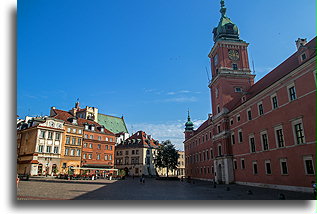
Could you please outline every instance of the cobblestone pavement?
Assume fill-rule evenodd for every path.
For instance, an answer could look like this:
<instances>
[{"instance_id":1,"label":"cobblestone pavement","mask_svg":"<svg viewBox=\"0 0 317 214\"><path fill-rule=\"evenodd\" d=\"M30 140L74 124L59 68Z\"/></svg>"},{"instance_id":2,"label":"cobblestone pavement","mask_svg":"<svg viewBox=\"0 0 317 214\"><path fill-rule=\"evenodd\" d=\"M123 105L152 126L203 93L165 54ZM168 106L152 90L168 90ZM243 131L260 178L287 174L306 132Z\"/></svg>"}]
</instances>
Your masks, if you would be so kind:
<instances>
[{"instance_id":1,"label":"cobblestone pavement","mask_svg":"<svg viewBox=\"0 0 317 214\"><path fill-rule=\"evenodd\" d=\"M125 180L111 181L102 179L94 180L86 180L72 181L49 178L32 178L28 181L21 181L17 190L17 199L20 200L242 200L278 200L282 192L287 200L313 200L313 194L307 193L287 191L238 185L234 184L228 185L217 185L215 189L210 182L202 181L195 181L195 184L191 183L176 181L170 181L158 180L147 178L144 184L139 183L139 178L129 178Z\"/></svg>"}]
</instances>

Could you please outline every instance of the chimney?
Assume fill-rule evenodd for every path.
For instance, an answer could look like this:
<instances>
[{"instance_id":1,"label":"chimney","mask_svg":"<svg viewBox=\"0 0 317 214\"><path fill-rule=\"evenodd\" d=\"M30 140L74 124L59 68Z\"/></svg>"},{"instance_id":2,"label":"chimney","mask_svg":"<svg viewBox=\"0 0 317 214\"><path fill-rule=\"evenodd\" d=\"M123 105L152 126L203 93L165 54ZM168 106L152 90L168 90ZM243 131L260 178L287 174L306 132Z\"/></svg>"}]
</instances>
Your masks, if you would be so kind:
<instances>
[{"instance_id":1,"label":"chimney","mask_svg":"<svg viewBox=\"0 0 317 214\"><path fill-rule=\"evenodd\" d=\"M306 39L298 38L299 39L295 41L296 43L297 50L301 49L299 48L305 46L307 43L307 39L305 38Z\"/></svg>"},{"instance_id":2,"label":"chimney","mask_svg":"<svg viewBox=\"0 0 317 214\"><path fill-rule=\"evenodd\" d=\"M52 108L51 106L50 112L50 116L55 116L57 114L54 112L54 108L55 110L56 108L54 105Z\"/></svg>"}]
</instances>

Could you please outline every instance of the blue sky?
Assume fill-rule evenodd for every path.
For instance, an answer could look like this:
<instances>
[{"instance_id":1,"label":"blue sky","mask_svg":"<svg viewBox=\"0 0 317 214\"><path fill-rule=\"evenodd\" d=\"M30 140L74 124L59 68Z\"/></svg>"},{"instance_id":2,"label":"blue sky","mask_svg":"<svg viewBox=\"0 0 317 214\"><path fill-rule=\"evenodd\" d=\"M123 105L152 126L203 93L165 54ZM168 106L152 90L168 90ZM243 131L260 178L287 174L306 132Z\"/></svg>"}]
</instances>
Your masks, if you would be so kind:
<instances>
[{"instance_id":1,"label":"blue sky","mask_svg":"<svg viewBox=\"0 0 317 214\"><path fill-rule=\"evenodd\" d=\"M171 139L181 148L183 125L187 116L187 108L191 110L191 116L197 126L207 118L207 114L212 112L206 70L206 66L210 73L208 54L213 44L212 29L218 24L220 17L220 0L201 0L197 1L187 0L92 0L56 0L52 1L38 0L18 0L18 28L17 32L18 58L18 75L17 114L22 118L27 115L47 115L51 106L66 110L72 108L78 97L82 106L96 106L101 113L119 116L124 115L129 131L145 130L155 138L161 140ZM282 62L296 50L295 41L299 36L311 40L315 35L315 2L311 0L292 1L286 0L260 0L256 1L246 0L237 1L226 0L227 14L240 30L240 38L250 43L249 54L254 61L257 80Z\"/></svg>"}]
</instances>

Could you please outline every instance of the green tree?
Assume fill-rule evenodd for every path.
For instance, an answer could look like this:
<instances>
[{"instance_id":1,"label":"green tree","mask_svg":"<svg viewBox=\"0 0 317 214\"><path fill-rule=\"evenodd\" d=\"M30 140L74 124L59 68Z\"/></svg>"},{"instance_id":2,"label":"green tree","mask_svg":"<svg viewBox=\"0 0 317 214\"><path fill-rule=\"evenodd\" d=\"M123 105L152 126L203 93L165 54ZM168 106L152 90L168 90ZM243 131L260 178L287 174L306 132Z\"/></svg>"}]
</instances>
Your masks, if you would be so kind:
<instances>
[{"instance_id":1,"label":"green tree","mask_svg":"<svg viewBox=\"0 0 317 214\"><path fill-rule=\"evenodd\" d=\"M157 155L155 159L155 166L161 168L166 168L167 170L167 176L168 178L168 173L170 169L172 170L177 169L179 155L175 147L171 142L170 140L166 140L161 143L158 149L158 151Z\"/></svg>"}]
</instances>

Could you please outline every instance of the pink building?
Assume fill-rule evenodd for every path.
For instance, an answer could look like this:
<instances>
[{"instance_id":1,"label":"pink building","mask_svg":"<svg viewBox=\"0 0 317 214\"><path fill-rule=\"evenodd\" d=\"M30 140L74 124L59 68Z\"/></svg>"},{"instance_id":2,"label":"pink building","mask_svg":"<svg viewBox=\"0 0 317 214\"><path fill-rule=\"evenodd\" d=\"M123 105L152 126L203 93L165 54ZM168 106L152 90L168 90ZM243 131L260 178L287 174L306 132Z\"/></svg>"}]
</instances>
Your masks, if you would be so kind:
<instances>
[{"instance_id":1,"label":"pink building","mask_svg":"<svg viewBox=\"0 0 317 214\"><path fill-rule=\"evenodd\" d=\"M221 18L218 26L213 30L214 38L214 45L209 55L212 72L212 79L209 85L211 95L213 115L208 118L197 130L193 130L193 126L188 116L185 131L185 139L186 175L192 178L214 180L219 183L235 183L283 189L305 191L311 191L311 182L315 180L316 128L315 120L316 116L316 38L307 43L305 38L296 40L297 51L277 67L260 80L254 84L254 76L250 70L247 49L249 44L240 39L238 27L226 15L226 8L221 0Z\"/></svg>"}]
</instances>

